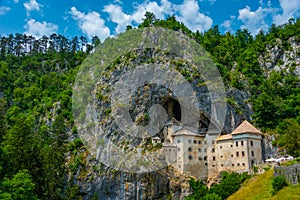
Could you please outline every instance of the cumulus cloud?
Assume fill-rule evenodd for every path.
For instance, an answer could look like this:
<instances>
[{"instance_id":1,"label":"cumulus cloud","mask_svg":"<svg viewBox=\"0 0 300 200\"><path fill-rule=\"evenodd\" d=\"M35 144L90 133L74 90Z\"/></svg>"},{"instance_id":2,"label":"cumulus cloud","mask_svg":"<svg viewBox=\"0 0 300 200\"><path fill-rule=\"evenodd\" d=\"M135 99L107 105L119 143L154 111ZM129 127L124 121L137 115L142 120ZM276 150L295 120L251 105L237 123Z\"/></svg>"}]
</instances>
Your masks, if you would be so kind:
<instances>
[{"instance_id":1,"label":"cumulus cloud","mask_svg":"<svg viewBox=\"0 0 300 200\"><path fill-rule=\"evenodd\" d=\"M199 30L201 32L208 30L212 25L213 21L211 18L200 12L200 10L198 2L195 0L185 0L183 3L183 4L176 6L178 10L179 14L179 15L178 19L181 21L189 28L193 31Z\"/></svg>"},{"instance_id":2,"label":"cumulus cloud","mask_svg":"<svg viewBox=\"0 0 300 200\"><path fill-rule=\"evenodd\" d=\"M212 24L212 19L205 15L200 12L198 2L195 0L186 0L181 4L177 5L172 3L167 0L161 0L160 3L149 1L145 1L144 3L135 5L133 12L129 14L124 13L122 9L119 5L111 4L105 6L103 11L109 13L109 19L117 24L115 31L117 33L124 31L127 25L131 25L136 22L137 24L142 23L144 16L146 11L154 13L155 16L160 19L164 19L167 16L176 15L177 19L182 22L186 24L187 27L194 31L197 30L202 31L206 30L210 28Z\"/></svg>"},{"instance_id":3,"label":"cumulus cloud","mask_svg":"<svg viewBox=\"0 0 300 200\"><path fill-rule=\"evenodd\" d=\"M73 19L77 21L78 25L82 32L88 36L90 38L96 35L103 41L109 36L110 36L110 32L109 28L105 26L105 22L100 16L100 14L94 11L90 12L86 14L79 11L74 7L72 7L70 13L71 14Z\"/></svg>"},{"instance_id":4,"label":"cumulus cloud","mask_svg":"<svg viewBox=\"0 0 300 200\"><path fill-rule=\"evenodd\" d=\"M10 7L0 6L0 15L4 15L9 11L12 9Z\"/></svg>"},{"instance_id":5,"label":"cumulus cloud","mask_svg":"<svg viewBox=\"0 0 300 200\"><path fill-rule=\"evenodd\" d=\"M40 11L40 8L43 6L40 4L35 0L31 0L28 2L26 2L22 5L25 7L27 15L28 17L30 14L30 12L35 10L36 11Z\"/></svg>"},{"instance_id":6,"label":"cumulus cloud","mask_svg":"<svg viewBox=\"0 0 300 200\"><path fill-rule=\"evenodd\" d=\"M238 19L243 22L243 26L242 24L241 27L242 29L246 28L253 34L257 34L261 29L263 30L267 30L269 26L266 22L265 20L266 16L272 12L272 9L259 7L256 11L251 11L250 7L248 6L244 7L246 8L241 9L238 11L239 13Z\"/></svg>"},{"instance_id":7,"label":"cumulus cloud","mask_svg":"<svg viewBox=\"0 0 300 200\"><path fill-rule=\"evenodd\" d=\"M20 1L18 0L14 0L15 3L18 3Z\"/></svg>"},{"instance_id":8,"label":"cumulus cloud","mask_svg":"<svg viewBox=\"0 0 300 200\"><path fill-rule=\"evenodd\" d=\"M105 6L103 11L108 12L110 16L110 20L116 23L117 23L117 26L115 30L117 34L125 30L127 25L131 24L132 20L132 18L130 15L126 14L123 12L121 7L117 5L110 4L110 5Z\"/></svg>"},{"instance_id":9,"label":"cumulus cloud","mask_svg":"<svg viewBox=\"0 0 300 200\"><path fill-rule=\"evenodd\" d=\"M43 21L44 22L39 22L34 19L31 19L27 21L27 22L24 26L24 27L26 31L24 32L25 34L34 36L38 38L42 37L44 35L49 35L56 32L58 28L58 27L56 24L50 23Z\"/></svg>"},{"instance_id":10,"label":"cumulus cloud","mask_svg":"<svg viewBox=\"0 0 300 200\"><path fill-rule=\"evenodd\" d=\"M283 24L287 22L290 18L294 18L298 16L299 16L300 12L300 1L298 0L279 0L282 12L281 14L277 14L273 16L273 20L275 24Z\"/></svg>"}]
</instances>

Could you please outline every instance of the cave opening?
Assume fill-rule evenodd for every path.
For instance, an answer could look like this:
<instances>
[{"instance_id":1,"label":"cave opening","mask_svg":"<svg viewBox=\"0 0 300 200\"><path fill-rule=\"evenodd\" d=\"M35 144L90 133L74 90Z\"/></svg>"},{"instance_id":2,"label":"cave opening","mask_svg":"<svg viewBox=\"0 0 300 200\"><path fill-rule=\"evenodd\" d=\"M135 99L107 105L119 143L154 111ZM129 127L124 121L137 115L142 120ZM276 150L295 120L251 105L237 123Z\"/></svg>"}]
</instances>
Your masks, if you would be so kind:
<instances>
[{"instance_id":1,"label":"cave opening","mask_svg":"<svg viewBox=\"0 0 300 200\"><path fill-rule=\"evenodd\" d=\"M170 119L174 118L178 121L181 121L181 108L180 104L176 99L172 98L168 98L164 100L162 104L165 109L167 112L168 116L168 120L172 120Z\"/></svg>"}]
</instances>

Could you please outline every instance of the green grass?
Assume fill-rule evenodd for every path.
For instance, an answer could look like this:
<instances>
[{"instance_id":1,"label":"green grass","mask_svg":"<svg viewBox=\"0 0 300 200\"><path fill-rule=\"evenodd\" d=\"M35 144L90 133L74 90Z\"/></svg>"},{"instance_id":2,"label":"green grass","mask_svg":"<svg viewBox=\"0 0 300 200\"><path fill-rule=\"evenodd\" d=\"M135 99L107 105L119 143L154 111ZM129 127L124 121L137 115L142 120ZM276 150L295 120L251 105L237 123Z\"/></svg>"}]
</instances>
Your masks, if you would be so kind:
<instances>
[{"instance_id":1,"label":"green grass","mask_svg":"<svg viewBox=\"0 0 300 200\"><path fill-rule=\"evenodd\" d=\"M300 200L300 184L293 186L295 185L290 185L286 187L285 187L273 195L274 191L272 187L272 183L274 170L272 169L271 169L266 172L262 174L255 176L249 180L236 192L227 199L230 200Z\"/></svg>"}]
</instances>

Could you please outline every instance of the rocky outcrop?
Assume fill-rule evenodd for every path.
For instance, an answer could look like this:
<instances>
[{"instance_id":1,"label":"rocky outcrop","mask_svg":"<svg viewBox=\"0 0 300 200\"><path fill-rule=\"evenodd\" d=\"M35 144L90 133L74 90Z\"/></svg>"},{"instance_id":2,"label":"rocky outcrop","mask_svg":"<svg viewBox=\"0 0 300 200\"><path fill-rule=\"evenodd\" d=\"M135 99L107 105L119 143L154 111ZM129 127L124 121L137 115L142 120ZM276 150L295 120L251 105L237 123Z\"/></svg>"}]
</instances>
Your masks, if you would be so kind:
<instances>
[{"instance_id":1,"label":"rocky outcrop","mask_svg":"<svg viewBox=\"0 0 300 200\"><path fill-rule=\"evenodd\" d=\"M300 78L300 57L299 53L300 49L300 38L297 36L292 36L294 37L290 37L287 41L283 41L280 39L276 39L276 41L272 44L267 44L266 49L262 55L258 59L260 66L264 68L265 74L268 78L268 74L274 70L280 72L291 72L288 70L293 70L295 74L299 76Z\"/></svg>"}]
</instances>

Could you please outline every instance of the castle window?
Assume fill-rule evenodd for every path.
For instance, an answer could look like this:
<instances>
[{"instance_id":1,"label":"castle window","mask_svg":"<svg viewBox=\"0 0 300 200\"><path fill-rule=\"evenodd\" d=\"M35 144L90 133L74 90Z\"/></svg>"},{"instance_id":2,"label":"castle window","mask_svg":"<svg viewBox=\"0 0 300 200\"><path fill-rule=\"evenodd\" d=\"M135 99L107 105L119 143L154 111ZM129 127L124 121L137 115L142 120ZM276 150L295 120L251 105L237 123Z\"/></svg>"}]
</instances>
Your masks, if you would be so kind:
<instances>
[{"instance_id":1,"label":"castle window","mask_svg":"<svg viewBox=\"0 0 300 200\"><path fill-rule=\"evenodd\" d=\"M180 143L180 140L177 140L177 143Z\"/></svg>"},{"instance_id":2,"label":"castle window","mask_svg":"<svg viewBox=\"0 0 300 200\"><path fill-rule=\"evenodd\" d=\"M207 144L206 140L205 142L204 140L204 144Z\"/></svg>"},{"instance_id":3,"label":"castle window","mask_svg":"<svg viewBox=\"0 0 300 200\"><path fill-rule=\"evenodd\" d=\"M253 146L253 141L250 141L250 145Z\"/></svg>"},{"instance_id":4,"label":"castle window","mask_svg":"<svg viewBox=\"0 0 300 200\"><path fill-rule=\"evenodd\" d=\"M233 145L230 146L233 147Z\"/></svg>"},{"instance_id":5,"label":"castle window","mask_svg":"<svg viewBox=\"0 0 300 200\"><path fill-rule=\"evenodd\" d=\"M202 158L200 157L197 159L202 160Z\"/></svg>"},{"instance_id":6,"label":"castle window","mask_svg":"<svg viewBox=\"0 0 300 200\"><path fill-rule=\"evenodd\" d=\"M205 163L205 166L207 166L207 163Z\"/></svg>"},{"instance_id":7,"label":"castle window","mask_svg":"<svg viewBox=\"0 0 300 200\"><path fill-rule=\"evenodd\" d=\"M204 148L204 152L206 152L206 148Z\"/></svg>"},{"instance_id":8,"label":"castle window","mask_svg":"<svg viewBox=\"0 0 300 200\"><path fill-rule=\"evenodd\" d=\"M238 142L236 142L236 146L238 146Z\"/></svg>"},{"instance_id":9,"label":"castle window","mask_svg":"<svg viewBox=\"0 0 300 200\"><path fill-rule=\"evenodd\" d=\"M220 146L220 149L222 149L222 146Z\"/></svg>"},{"instance_id":10,"label":"castle window","mask_svg":"<svg viewBox=\"0 0 300 200\"><path fill-rule=\"evenodd\" d=\"M193 158L190 154L188 158L190 159L188 160L190 160L194 159Z\"/></svg>"},{"instance_id":11,"label":"castle window","mask_svg":"<svg viewBox=\"0 0 300 200\"><path fill-rule=\"evenodd\" d=\"M243 166L245 166L245 163L242 163Z\"/></svg>"},{"instance_id":12,"label":"castle window","mask_svg":"<svg viewBox=\"0 0 300 200\"><path fill-rule=\"evenodd\" d=\"M241 145L243 146L244 145L244 141L241 141Z\"/></svg>"},{"instance_id":13,"label":"castle window","mask_svg":"<svg viewBox=\"0 0 300 200\"><path fill-rule=\"evenodd\" d=\"M238 166L240 166L240 163L237 163Z\"/></svg>"},{"instance_id":14,"label":"castle window","mask_svg":"<svg viewBox=\"0 0 300 200\"><path fill-rule=\"evenodd\" d=\"M212 167L215 167L215 165L212 165Z\"/></svg>"},{"instance_id":15,"label":"castle window","mask_svg":"<svg viewBox=\"0 0 300 200\"><path fill-rule=\"evenodd\" d=\"M198 152L201 152L201 148L198 148Z\"/></svg>"},{"instance_id":16,"label":"castle window","mask_svg":"<svg viewBox=\"0 0 300 200\"><path fill-rule=\"evenodd\" d=\"M236 152L236 156L238 157L239 156L239 152Z\"/></svg>"},{"instance_id":17,"label":"castle window","mask_svg":"<svg viewBox=\"0 0 300 200\"><path fill-rule=\"evenodd\" d=\"M177 148L177 151L180 151L180 148Z\"/></svg>"},{"instance_id":18,"label":"castle window","mask_svg":"<svg viewBox=\"0 0 300 200\"><path fill-rule=\"evenodd\" d=\"M223 155L219 156L222 158L223 158Z\"/></svg>"},{"instance_id":19,"label":"castle window","mask_svg":"<svg viewBox=\"0 0 300 200\"><path fill-rule=\"evenodd\" d=\"M168 150L171 151L171 149Z\"/></svg>"},{"instance_id":20,"label":"castle window","mask_svg":"<svg viewBox=\"0 0 300 200\"><path fill-rule=\"evenodd\" d=\"M234 164L232 164L232 167L234 167Z\"/></svg>"},{"instance_id":21,"label":"castle window","mask_svg":"<svg viewBox=\"0 0 300 200\"><path fill-rule=\"evenodd\" d=\"M254 151L251 151L251 156L254 156Z\"/></svg>"},{"instance_id":22,"label":"castle window","mask_svg":"<svg viewBox=\"0 0 300 200\"><path fill-rule=\"evenodd\" d=\"M204 160L207 160L207 156L206 157L205 155Z\"/></svg>"},{"instance_id":23,"label":"castle window","mask_svg":"<svg viewBox=\"0 0 300 200\"><path fill-rule=\"evenodd\" d=\"M192 141L195 143L193 144L197 144L197 141L196 140Z\"/></svg>"},{"instance_id":24,"label":"castle window","mask_svg":"<svg viewBox=\"0 0 300 200\"><path fill-rule=\"evenodd\" d=\"M216 160L214 156L213 159L214 162Z\"/></svg>"},{"instance_id":25,"label":"castle window","mask_svg":"<svg viewBox=\"0 0 300 200\"><path fill-rule=\"evenodd\" d=\"M212 144L215 144L215 141L212 141Z\"/></svg>"},{"instance_id":26,"label":"castle window","mask_svg":"<svg viewBox=\"0 0 300 200\"><path fill-rule=\"evenodd\" d=\"M242 156L245 156L245 154L243 150L242 152Z\"/></svg>"},{"instance_id":27,"label":"castle window","mask_svg":"<svg viewBox=\"0 0 300 200\"><path fill-rule=\"evenodd\" d=\"M188 149L189 153L190 152L193 150L190 146Z\"/></svg>"},{"instance_id":28,"label":"castle window","mask_svg":"<svg viewBox=\"0 0 300 200\"><path fill-rule=\"evenodd\" d=\"M223 166L223 164L220 165Z\"/></svg>"},{"instance_id":29,"label":"castle window","mask_svg":"<svg viewBox=\"0 0 300 200\"><path fill-rule=\"evenodd\" d=\"M233 157L233 155L230 156Z\"/></svg>"},{"instance_id":30,"label":"castle window","mask_svg":"<svg viewBox=\"0 0 300 200\"><path fill-rule=\"evenodd\" d=\"M212 150L213 154L215 151L215 149L213 147Z\"/></svg>"},{"instance_id":31,"label":"castle window","mask_svg":"<svg viewBox=\"0 0 300 200\"><path fill-rule=\"evenodd\" d=\"M198 144L201 144L201 142L202 141L198 140Z\"/></svg>"}]
</instances>

